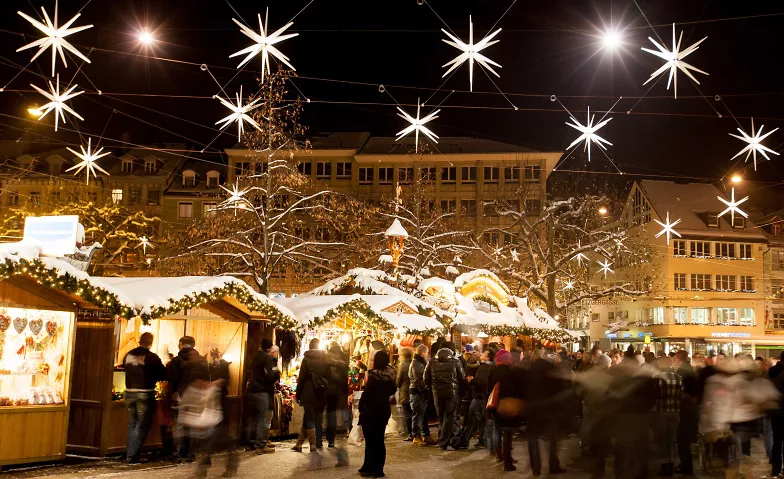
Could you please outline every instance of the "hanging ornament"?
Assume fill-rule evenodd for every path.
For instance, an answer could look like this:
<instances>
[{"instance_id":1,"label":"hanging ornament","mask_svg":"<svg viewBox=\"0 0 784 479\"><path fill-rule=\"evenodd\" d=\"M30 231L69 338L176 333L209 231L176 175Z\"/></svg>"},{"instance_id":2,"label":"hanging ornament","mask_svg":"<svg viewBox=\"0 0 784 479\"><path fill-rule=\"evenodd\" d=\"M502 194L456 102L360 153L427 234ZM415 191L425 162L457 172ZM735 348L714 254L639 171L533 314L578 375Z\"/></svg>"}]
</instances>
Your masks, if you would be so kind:
<instances>
[{"instance_id":1,"label":"hanging ornament","mask_svg":"<svg viewBox=\"0 0 784 479\"><path fill-rule=\"evenodd\" d=\"M518 257L520 256L518 251L515 249L514 249L510 251L510 253L512 257L513 262L519 262L520 258Z\"/></svg>"},{"instance_id":2,"label":"hanging ornament","mask_svg":"<svg viewBox=\"0 0 784 479\"><path fill-rule=\"evenodd\" d=\"M152 249L156 248L154 246L146 236L142 236L140 239L140 242L138 246L143 248L143 252L146 256L146 250L148 247Z\"/></svg>"},{"instance_id":3,"label":"hanging ornament","mask_svg":"<svg viewBox=\"0 0 784 479\"><path fill-rule=\"evenodd\" d=\"M689 70L692 70L709 76L709 74L683 61L683 59L693 52L697 50L699 45L708 38L707 36L682 51L680 49L683 34L682 30L676 45L675 34L675 25L674 22L672 27L673 45L673 50L670 51L650 37L647 38L657 47L659 51L657 51L642 47L642 50L666 60L666 63L660 68L654 72L644 84L645 85L665 71L669 69L669 75L667 89L669 91L670 84L674 82L674 96L677 100L677 71L679 69L696 83L701 84L692 74Z\"/></svg>"},{"instance_id":4,"label":"hanging ornament","mask_svg":"<svg viewBox=\"0 0 784 479\"><path fill-rule=\"evenodd\" d=\"M571 280L567 280L563 283L565 283L565 286L561 289L564 291L569 291L574 289L574 282Z\"/></svg>"},{"instance_id":5,"label":"hanging ornament","mask_svg":"<svg viewBox=\"0 0 784 479\"><path fill-rule=\"evenodd\" d=\"M236 105L216 95L214 97L234 113L216 122L216 124L225 123L220 127L221 131L235 121L238 125L238 142L241 141L241 136L244 131L244 122L248 122L258 130L261 130L260 125L253 119L247 113L260 106L257 103L261 100L261 96L250 103L243 106L242 103L242 85L239 94L235 94L237 103Z\"/></svg>"},{"instance_id":6,"label":"hanging ornament","mask_svg":"<svg viewBox=\"0 0 784 479\"><path fill-rule=\"evenodd\" d=\"M99 148L95 151L91 151L91 138L88 138L88 146L86 150L80 144L81 154L67 146L67 150L74 154L82 161L66 170L66 172L76 169L74 176L78 175L84 168L86 171L86 182L88 186L90 174L97 178L96 169L104 174L109 175L107 171L103 169L95 163L96 160L101 158L110 154L110 152L100 153L103 151L103 147Z\"/></svg>"},{"instance_id":7,"label":"hanging ornament","mask_svg":"<svg viewBox=\"0 0 784 479\"><path fill-rule=\"evenodd\" d=\"M663 229L657 234L655 235L656 239L666 233L666 240L668 246L670 243L671 235L674 234L680 238L682 236L672 228L676 225L681 222L681 219L678 219L672 223L670 223L669 212L666 212L666 221L667 222L663 223L656 219L653 220L660 225Z\"/></svg>"},{"instance_id":8,"label":"hanging ornament","mask_svg":"<svg viewBox=\"0 0 784 479\"><path fill-rule=\"evenodd\" d=\"M38 318L38 319L29 320L28 327L32 333L36 336L40 333L43 328L44 323L42 319Z\"/></svg>"},{"instance_id":9,"label":"hanging ornament","mask_svg":"<svg viewBox=\"0 0 784 479\"><path fill-rule=\"evenodd\" d=\"M58 28L58 3L56 0L54 14L54 22L51 21L45 9L41 7L46 25L20 11L16 12L47 36L28 44L16 50L18 52L38 46L39 48L38 52L31 58L30 63L38 57L48 48L52 48L52 72L51 77L55 76L56 59L58 51L65 67L67 68L67 63L63 49L64 48L86 62L91 64L90 60L69 43L64 37L93 27L93 24L74 28L68 28L82 15L78 12L73 18L63 25Z\"/></svg>"},{"instance_id":10,"label":"hanging ornament","mask_svg":"<svg viewBox=\"0 0 784 479\"><path fill-rule=\"evenodd\" d=\"M741 200L735 201L734 186L731 191L731 199L732 200L728 201L719 196L716 197L728 207L723 211L716 216L720 217L730 211L731 216L732 224L734 224L734 217L735 213L737 213L745 218L748 218L748 215L743 211L739 209L739 205L743 203L749 199L748 195Z\"/></svg>"},{"instance_id":11,"label":"hanging ornament","mask_svg":"<svg viewBox=\"0 0 784 479\"><path fill-rule=\"evenodd\" d=\"M289 63L289 58L277 49L274 45L282 41L299 35L297 33L280 35L294 23L292 22L288 23L270 35L267 35L267 26L269 25L268 16L269 9L267 7L264 24L261 20L259 13L258 16L260 30L258 34L248 27L244 25L236 19L232 19L240 28L243 33L257 43L250 46L229 56L231 58L242 55L247 54L244 60L236 68L240 68L258 54L261 53L262 62L261 71L261 81L263 84L265 73L270 74L270 65L269 54L271 54L294 71L297 70Z\"/></svg>"},{"instance_id":12,"label":"hanging ornament","mask_svg":"<svg viewBox=\"0 0 784 479\"><path fill-rule=\"evenodd\" d=\"M49 81L50 92L46 92L36 86L31 84L31 86L48 99L50 102L37 109L42 113L38 118L39 121L51 111L55 110L55 131L58 130L59 117L66 123L64 111L69 113L83 121L85 120L67 105L63 103L85 92L71 93L77 88L76 84L61 95L59 85L59 73L56 79L56 87Z\"/></svg>"},{"instance_id":13,"label":"hanging ornament","mask_svg":"<svg viewBox=\"0 0 784 479\"><path fill-rule=\"evenodd\" d=\"M222 185L219 186L231 196L222 202L220 206L225 207L239 209L248 209L247 199L244 198L244 196L248 191L248 189L240 189L237 182L232 187L232 189L228 189Z\"/></svg>"},{"instance_id":14,"label":"hanging ornament","mask_svg":"<svg viewBox=\"0 0 784 479\"><path fill-rule=\"evenodd\" d=\"M417 99L417 114L416 118L413 117L399 107L396 107L399 111L398 115L410 123L409 126L397 133L396 141L400 140L412 132L415 132L415 153L418 152L418 139L420 131L432 141L437 144L438 136L434 134L431 130L424 126L427 123L437 118L440 111L439 109L420 119L420 111L421 109L420 98Z\"/></svg>"},{"instance_id":15,"label":"hanging ornament","mask_svg":"<svg viewBox=\"0 0 784 479\"><path fill-rule=\"evenodd\" d=\"M751 136L745 133L741 128L736 128L743 136L739 136L731 133L729 135L746 142L747 144L739 153L732 157L730 161L741 155L745 152L747 153L744 162L748 160L750 155L753 155L754 170L756 171L757 167L757 152L758 152L770 161L770 159L766 153L767 152L777 155L779 155L779 153L764 146L760 142L779 129L775 128L764 135L762 135L762 131L765 125L761 125L759 130L755 133L754 128L754 120L752 117L751 124Z\"/></svg>"},{"instance_id":16,"label":"hanging ornament","mask_svg":"<svg viewBox=\"0 0 784 479\"><path fill-rule=\"evenodd\" d=\"M480 42L474 44L473 39L473 28L472 17L469 15L469 42L465 43L442 28L442 32L452 40L441 39L446 43L462 51L456 58L442 66L443 68L452 65L442 76L442 79L465 62L468 61L469 65L469 71L470 91L472 91L473 80L474 60L495 75L500 78L500 75L492 69L491 65L503 68L500 64L496 63L480 53L484 49L499 42L499 40L490 41L501 31L501 28L483 38Z\"/></svg>"},{"instance_id":17,"label":"hanging ornament","mask_svg":"<svg viewBox=\"0 0 784 479\"><path fill-rule=\"evenodd\" d=\"M573 147L583 141L585 142L584 149L588 154L588 161L591 161L591 156L590 145L592 142L604 150L607 148L601 143L605 143L612 146L610 142L597 135L596 132L608 123L613 118L608 118L593 126L594 117L591 116L590 111L590 107L588 107L587 114L587 121L585 125L582 125L575 117L570 114L570 119L573 123L566 122L567 125L581 132L583 134L579 137L567 147L567 150Z\"/></svg>"},{"instance_id":18,"label":"hanging ornament","mask_svg":"<svg viewBox=\"0 0 784 479\"><path fill-rule=\"evenodd\" d=\"M614 272L611 268L612 264L608 259L605 259L604 262L598 261L597 262L601 267L599 271L599 273L603 273L605 280L608 272L614 274Z\"/></svg>"},{"instance_id":19,"label":"hanging ornament","mask_svg":"<svg viewBox=\"0 0 784 479\"><path fill-rule=\"evenodd\" d=\"M582 261L586 261L586 265L588 263L588 259L586 255L581 252L580 252L576 254L570 259L578 261L578 266L582 266ZM581 247L581 240L578 240L578 251Z\"/></svg>"}]
</instances>

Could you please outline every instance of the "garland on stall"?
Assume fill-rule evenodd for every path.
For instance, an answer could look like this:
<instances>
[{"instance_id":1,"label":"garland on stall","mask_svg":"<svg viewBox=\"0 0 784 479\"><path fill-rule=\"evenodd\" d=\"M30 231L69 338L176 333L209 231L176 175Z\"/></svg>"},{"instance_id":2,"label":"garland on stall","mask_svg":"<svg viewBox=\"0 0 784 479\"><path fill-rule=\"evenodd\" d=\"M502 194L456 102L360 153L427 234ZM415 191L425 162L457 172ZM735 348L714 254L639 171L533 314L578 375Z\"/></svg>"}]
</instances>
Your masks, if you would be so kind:
<instances>
[{"instance_id":1,"label":"garland on stall","mask_svg":"<svg viewBox=\"0 0 784 479\"><path fill-rule=\"evenodd\" d=\"M560 329L555 329L531 328L523 326L518 327L512 326L496 326L480 324L470 326L462 325L457 327L463 332L474 334L482 332L490 336L498 336L502 337L524 335L540 341L548 341L554 343L564 343L573 341L573 336L567 331Z\"/></svg>"},{"instance_id":2,"label":"garland on stall","mask_svg":"<svg viewBox=\"0 0 784 479\"><path fill-rule=\"evenodd\" d=\"M308 326L310 328L315 328L331 322L339 323L343 317L347 316L351 318L355 325L354 329L370 329L379 332L395 331L397 328L383 317L375 312L367 302L360 298L356 298L330 309L322 316L314 319ZM406 331L413 335L430 336L444 333L444 329L438 328L439 329L415 330L411 329ZM434 312L430 311L428 315L432 316Z\"/></svg>"},{"instance_id":3,"label":"garland on stall","mask_svg":"<svg viewBox=\"0 0 784 479\"><path fill-rule=\"evenodd\" d=\"M498 300L488 295L483 294L479 293L472 296L471 297L472 300L485 302L492 306L496 308L499 313L501 309L500 304Z\"/></svg>"}]
</instances>

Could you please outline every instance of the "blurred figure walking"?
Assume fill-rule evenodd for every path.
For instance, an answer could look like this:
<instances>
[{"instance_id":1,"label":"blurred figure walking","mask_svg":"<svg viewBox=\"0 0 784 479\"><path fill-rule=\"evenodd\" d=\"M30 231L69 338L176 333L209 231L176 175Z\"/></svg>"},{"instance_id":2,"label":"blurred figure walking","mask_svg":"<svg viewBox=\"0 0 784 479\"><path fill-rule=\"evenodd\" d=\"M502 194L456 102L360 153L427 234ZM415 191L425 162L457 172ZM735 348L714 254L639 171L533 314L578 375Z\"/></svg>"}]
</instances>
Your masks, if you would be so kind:
<instances>
[{"instance_id":1,"label":"blurred figure walking","mask_svg":"<svg viewBox=\"0 0 784 479\"><path fill-rule=\"evenodd\" d=\"M373 359L373 367L367 373L367 381L359 405L359 424L362 428L365 439L365 456L363 465L359 470L361 477L384 477L384 468L386 456L386 448L384 442L384 432L391 415L390 398L396 392L395 379L395 370L389 366L389 354L382 350L376 353Z\"/></svg>"}]
</instances>

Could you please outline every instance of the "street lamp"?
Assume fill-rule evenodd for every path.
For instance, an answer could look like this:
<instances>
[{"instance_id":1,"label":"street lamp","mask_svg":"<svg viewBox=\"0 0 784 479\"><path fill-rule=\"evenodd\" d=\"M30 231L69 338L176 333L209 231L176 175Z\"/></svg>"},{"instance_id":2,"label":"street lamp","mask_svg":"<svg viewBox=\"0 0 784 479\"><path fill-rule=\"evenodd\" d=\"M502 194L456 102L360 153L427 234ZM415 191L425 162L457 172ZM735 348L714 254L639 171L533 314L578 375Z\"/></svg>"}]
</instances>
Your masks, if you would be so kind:
<instances>
[{"instance_id":1,"label":"street lamp","mask_svg":"<svg viewBox=\"0 0 784 479\"><path fill-rule=\"evenodd\" d=\"M738 184L739 183L743 181L742 177L737 174L734 174L731 179L732 183Z\"/></svg>"},{"instance_id":2,"label":"street lamp","mask_svg":"<svg viewBox=\"0 0 784 479\"><path fill-rule=\"evenodd\" d=\"M608 209L605 207L603 206L598 209L598 213L603 216L607 215L608 213Z\"/></svg>"},{"instance_id":3,"label":"street lamp","mask_svg":"<svg viewBox=\"0 0 784 479\"><path fill-rule=\"evenodd\" d=\"M396 217L391 226L383 233L388 240L388 245L392 256L395 276L396 278L400 256L404 248L404 241L409 235L400 222L400 220Z\"/></svg>"}]
</instances>

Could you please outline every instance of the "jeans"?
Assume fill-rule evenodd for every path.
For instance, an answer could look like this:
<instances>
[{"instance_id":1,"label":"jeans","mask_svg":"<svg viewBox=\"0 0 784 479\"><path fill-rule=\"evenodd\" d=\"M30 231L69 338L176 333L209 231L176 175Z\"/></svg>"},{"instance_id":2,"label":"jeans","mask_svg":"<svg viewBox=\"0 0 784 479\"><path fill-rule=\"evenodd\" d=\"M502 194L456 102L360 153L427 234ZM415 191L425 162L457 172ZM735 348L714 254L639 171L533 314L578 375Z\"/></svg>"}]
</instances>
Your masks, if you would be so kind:
<instances>
[{"instance_id":1,"label":"jeans","mask_svg":"<svg viewBox=\"0 0 784 479\"><path fill-rule=\"evenodd\" d=\"M772 424L770 415L767 415L762 418L763 424L763 441L767 457L770 461L772 458L772 443L773 441Z\"/></svg>"},{"instance_id":2,"label":"jeans","mask_svg":"<svg viewBox=\"0 0 784 479\"><path fill-rule=\"evenodd\" d=\"M532 471L536 474L541 473L541 455L539 441L540 434L534 427L528 436L528 446L529 458ZM546 434L545 440L549 441L549 454L548 461L549 469L551 472L560 468L560 465L557 453L558 449L558 444L554 433Z\"/></svg>"},{"instance_id":3,"label":"jeans","mask_svg":"<svg viewBox=\"0 0 784 479\"><path fill-rule=\"evenodd\" d=\"M320 448L323 447L323 438L324 434L323 427L323 420L325 409L327 414L327 430L326 432L328 443L333 444L334 440L336 425L337 396L329 395L326 398L326 403L315 409L316 448Z\"/></svg>"},{"instance_id":4,"label":"jeans","mask_svg":"<svg viewBox=\"0 0 784 479\"><path fill-rule=\"evenodd\" d=\"M129 421L127 441L127 457L129 460L138 458L143 443L152 425L155 414L156 405L155 392L126 392L125 399L125 403L129 413Z\"/></svg>"},{"instance_id":5,"label":"jeans","mask_svg":"<svg viewBox=\"0 0 784 479\"><path fill-rule=\"evenodd\" d=\"M676 443L678 422L679 422L679 414L676 412L660 412L655 415L655 423L654 427L658 451L658 456L660 463L667 464L674 464L677 453Z\"/></svg>"},{"instance_id":6,"label":"jeans","mask_svg":"<svg viewBox=\"0 0 784 479\"><path fill-rule=\"evenodd\" d=\"M412 422L413 416L410 402L406 404L400 404L400 410L403 417L403 421L404 433L409 437L413 435L413 431Z\"/></svg>"},{"instance_id":7,"label":"jeans","mask_svg":"<svg viewBox=\"0 0 784 479\"><path fill-rule=\"evenodd\" d=\"M353 426L352 421L353 423L353 416L352 409L349 407L345 407L341 410L342 412L342 417L344 422L344 426L347 432L350 432Z\"/></svg>"},{"instance_id":8,"label":"jeans","mask_svg":"<svg viewBox=\"0 0 784 479\"><path fill-rule=\"evenodd\" d=\"M256 412L255 418L248 422L248 438L255 432L255 440L251 442L258 448L264 448L267 442L267 438L271 424L272 414L272 402L273 394L266 392L254 392L248 394L249 400L254 407Z\"/></svg>"},{"instance_id":9,"label":"jeans","mask_svg":"<svg viewBox=\"0 0 784 479\"><path fill-rule=\"evenodd\" d=\"M455 430L455 410L457 406L457 395L452 391L434 391L434 398L439 424L439 436L438 441L439 445L442 449L446 449L452 443Z\"/></svg>"},{"instance_id":10,"label":"jeans","mask_svg":"<svg viewBox=\"0 0 784 479\"><path fill-rule=\"evenodd\" d=\"M461 441L463 445L467 446L475 431L479 430L479 438L478 443L480 446L485 444L484 431L484 418L486 407L486 399L473 399L471 402L466 420L467 423L464 435Z\"/></svg>"},{"instance_id":11,"label":"jeans","mask_svg":"<svg viewBox=\"0 0 784 479\"><path fill-rule=\"evenodd\" d=\"M489 428L488 435L490 442L491 449L495 451L501 449L501 429L499 426L499 419L497 414L494 409L491 413L491 427Z\"/></svg>"},{"instance_id":12,"label":"jeans","mask_svg":"<svg viewBox=\"0 0 784 479\"><path fill-rule=\"evenodd\" d=\"M416 393L412 392L410 398L410 404L412 411L412 430L414 435L417 436L429 437L430 433L427 418L428 396L426 392Z\"/></svg>"},{"instance_id":13,"label":"jeans","mask_svg":"<svg viewBox=\"0 0 784 479\"><path fill-rule=\"evenodd\" d=\"M362 430L365 440L365 448L364 463L359 472L377 475L383 474L386 456L386 449L384 441L384 435L386 423L376 422L378 423L363 424Z\"/></svg>"}]
</instances>

